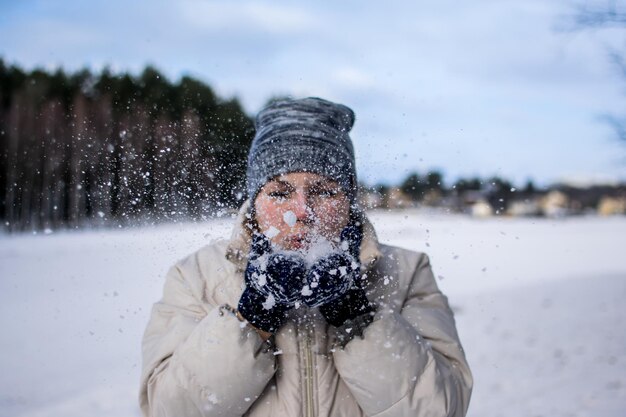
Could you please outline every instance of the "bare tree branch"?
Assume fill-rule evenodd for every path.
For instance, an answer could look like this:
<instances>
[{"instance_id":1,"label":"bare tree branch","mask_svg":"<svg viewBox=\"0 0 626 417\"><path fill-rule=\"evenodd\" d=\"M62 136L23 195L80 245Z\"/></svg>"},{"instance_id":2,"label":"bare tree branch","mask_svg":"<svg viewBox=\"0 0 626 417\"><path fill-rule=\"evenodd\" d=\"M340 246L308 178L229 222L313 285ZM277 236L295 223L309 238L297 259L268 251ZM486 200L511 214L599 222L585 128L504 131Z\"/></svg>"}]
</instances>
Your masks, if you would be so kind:
<instances>
[{"instance_id":1,"label":"bare tree branch","mask_svg":"<svg viewBox=\"0 0 626 417\"><path fill-rule=\"evenodd\" d=\"M618 8L617 1L613 0L611 1L607 1L605 7L594 6L593 8L582 6L578 8L578 12L575 16L575 24L581 28L616 27L624 27L626 24L626 13L623 6Z\"/></svg>"},{"instance_id":2,"label":"bare tree branch","mask_svg":"<svg viewBox=\"0 0 626 417\"><path fill-rule=\"evenodd\" d=\"M626 61L623 54L615 50L613 50L609 52L609 57L611 61L617 68L620 73L620 74L625 81L626 79Z\"/></svg>"},{"instance_id":3,"label":"bare tree branch","mask_svg":"<svg viewBox=\"0 0 626 417\"><path fill-rule=\"evenodd\" d=\"M602 122L610 126L614 131L620 141L626 142L626 118L620 118L613 115L603 115L599 117Z\"/></svg>"},{"instance_id":4,"label":"bare tree branch","mask_svg":"<svg viewBox=\"0 0 626 417\"><path fill-rule=\"evenodd\" d=\"M617 28L626 29L626 2L615 0L608 0L602 5L595 2L590 6L584 5L579 7L573 18L574 30L598 29ZM600 121L611 127L620 141L626 143L626 117L619 117L609 114L599 116ZM622 79L626 81L626 52L613 49L609 49L608 54L609 59L618 71Z\"/></svg>"}]
</instances>

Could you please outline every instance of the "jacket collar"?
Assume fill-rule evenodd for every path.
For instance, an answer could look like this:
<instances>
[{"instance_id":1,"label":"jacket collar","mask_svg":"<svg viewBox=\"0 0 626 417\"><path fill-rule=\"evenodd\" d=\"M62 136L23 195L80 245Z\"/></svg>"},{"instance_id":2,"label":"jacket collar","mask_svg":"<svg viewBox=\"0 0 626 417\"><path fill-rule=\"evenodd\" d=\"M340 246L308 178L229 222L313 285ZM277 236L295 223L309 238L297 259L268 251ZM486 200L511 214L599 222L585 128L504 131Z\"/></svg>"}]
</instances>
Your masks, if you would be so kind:
<instances>
[{"instance_id":1,"label":"jacket collar","mask_svg":"<svg viewBox=\"0 0 626 417\"><path fill-rule=\"evenodd\" d=\"M241 271L245 270L249 250L251 241L251 231L247 225L247 217L250 203L247 199L240 209L235 224L226 252L226 258L234 264ZM373 226L363 213L363 238L360 249L360 262L363 269L369 269L380 258L381 254L379 247L379 243Z\"/></svg>"}]
</instances>

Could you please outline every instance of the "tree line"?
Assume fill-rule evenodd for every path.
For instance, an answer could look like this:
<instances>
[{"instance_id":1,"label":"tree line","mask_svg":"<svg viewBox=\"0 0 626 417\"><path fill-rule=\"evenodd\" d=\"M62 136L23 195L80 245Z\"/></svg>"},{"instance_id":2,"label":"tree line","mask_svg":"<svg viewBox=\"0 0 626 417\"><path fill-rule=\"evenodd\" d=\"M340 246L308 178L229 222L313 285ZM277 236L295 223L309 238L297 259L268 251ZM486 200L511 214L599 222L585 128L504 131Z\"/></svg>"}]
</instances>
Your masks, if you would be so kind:
<instances>
[{"instance_id":1,"label":"tree line","mask_svg":"<svg viewBox=\"0 0 626 417\"><path fill-rule=\"evenodd\" d=\"M127 73L113 74L108 68L96 74L86 70L68 74L60 69L53 72L36 69L29 72L0 61L0 218L8 231L72 228L88 224L126 224L137 219L154 221L173 218L198 218L226 206L237 206L244 192L246 155L254 132L253 121L244 113L237 99L225 100L215 95L210 87L187 75L174 84L152 67L147 67L138 77Z\"/></svg>"},{"instance_id":2,"label":"tree line","mask_svg":"<svg viewBox=\"0 0 626 417\"><path fill-rule=\"evenodd\" d=\"M433 170L422 174L415 172L410 172L400 183L397 188L408 198L415 203L429 205L435 205L440 203L441 198L453 196L461 196L468 192L481 192L487 202L499 212L504 212L507 208L509 203L514 196L527 198L532 196L538 191L533 182L529 180L521 189L516 188L510 180L497 176L486 178L472 177L458 179L450 185L446 184L443 173L437 170ZM380 184L373 187L361 186L362 191L376 193L382 196L387 195L393 187L385 184Z\"/></svg>"}]
</instances>

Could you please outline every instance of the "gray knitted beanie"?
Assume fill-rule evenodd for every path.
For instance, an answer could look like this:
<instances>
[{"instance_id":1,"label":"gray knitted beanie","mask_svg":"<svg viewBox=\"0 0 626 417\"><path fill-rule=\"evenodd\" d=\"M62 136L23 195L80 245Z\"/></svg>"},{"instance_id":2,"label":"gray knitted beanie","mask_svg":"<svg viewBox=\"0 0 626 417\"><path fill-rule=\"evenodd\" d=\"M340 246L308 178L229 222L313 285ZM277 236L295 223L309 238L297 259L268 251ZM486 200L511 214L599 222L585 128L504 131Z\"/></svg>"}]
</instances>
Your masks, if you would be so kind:
<instances>
[{"instance_id":1,"label":"gray knitted beanie","mask_svg":"<svg viewBox=\"0 0 626 417\"><path fill-rule=\"evenodd\" d=\"M349 134L355 120L354 112L346 106L318 98L305 98L296 100L281 100L274 102L259 112L255 121L256 133L249 152L247 171L247 186L248 196L252 201L260 189L266 182L277 175L295 172L311 172L331 178L341 186L352 203L356 201L356 177L354 151Z\"/></svg>"}]
</instances>

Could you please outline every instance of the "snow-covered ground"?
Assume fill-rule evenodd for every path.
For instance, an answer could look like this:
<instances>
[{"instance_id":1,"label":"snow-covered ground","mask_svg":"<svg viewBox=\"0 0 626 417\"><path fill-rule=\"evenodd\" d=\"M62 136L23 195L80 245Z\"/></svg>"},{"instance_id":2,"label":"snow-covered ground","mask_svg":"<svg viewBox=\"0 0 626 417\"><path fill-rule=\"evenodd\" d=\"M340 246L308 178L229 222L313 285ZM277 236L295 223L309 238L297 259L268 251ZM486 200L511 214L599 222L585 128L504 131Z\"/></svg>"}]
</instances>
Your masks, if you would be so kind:
<instances>
[{"instance_id":1,"label":"snow-covered ground","mask_svg":"<svg viewBox=\"0 0 626 417\"><path fill-rule=\"evenodd\" d=\"M478 417L505 416L625 416L626 408L626 217L614 218L522 219L499 218L484 220L407 211L369 213L382 241L429 253L441 287L456 312L458 328L476 379L469 415ZM140 362L140 340L152 303L160 297L163 275L172 263L200 246L230 234L231 220L216 220L205 223L169 225L114 231L90 231L0 237L0 417L37 416L74 417L97 416L139 416L137 397Z\"/></svg>"}]
</instances>

